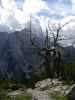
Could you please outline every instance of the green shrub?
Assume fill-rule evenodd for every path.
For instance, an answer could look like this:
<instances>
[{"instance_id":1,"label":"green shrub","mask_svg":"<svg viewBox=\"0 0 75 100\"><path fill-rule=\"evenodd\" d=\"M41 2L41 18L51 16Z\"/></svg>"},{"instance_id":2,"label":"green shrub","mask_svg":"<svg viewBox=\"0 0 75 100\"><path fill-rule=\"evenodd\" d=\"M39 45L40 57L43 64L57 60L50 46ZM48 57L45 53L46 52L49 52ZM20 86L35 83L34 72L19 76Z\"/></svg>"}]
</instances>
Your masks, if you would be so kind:
<instances>
[{"instance_id":1,"label":"green shrub","mask_svg":"<svg viewBox=\"0 0 75 100\"><path fill-rule=\"evenodd\" d=\"M73 60L73 61L67 64L65 64L63 65L63 69L64 79L71 81L69 80L75 80L75 60Z\"/></svg>"},{"instance_id":2,"label":"green shrub","mask_svg":"<svg viewBox=\"0 0 75 100\"><path fill-rule=\"evenodd\" d=\"M7 96L7 91L3 90L0 90L0 100L11 100L11 97Z\"/></svg>"}]
</instances>

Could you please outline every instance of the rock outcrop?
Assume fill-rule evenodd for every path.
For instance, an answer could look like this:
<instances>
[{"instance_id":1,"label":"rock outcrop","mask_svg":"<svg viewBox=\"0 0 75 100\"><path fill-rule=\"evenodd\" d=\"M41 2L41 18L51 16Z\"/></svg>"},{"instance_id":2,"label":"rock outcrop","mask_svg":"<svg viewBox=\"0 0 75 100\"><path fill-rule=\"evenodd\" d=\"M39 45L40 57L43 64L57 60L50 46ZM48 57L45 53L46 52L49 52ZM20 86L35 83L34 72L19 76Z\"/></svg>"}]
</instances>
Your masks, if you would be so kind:
<instances>
[{"instance_id":1,"label":"rock outcrop","mask_svg":"<svg viewBox=\"0 0 75 100\"><path fill-rule=\"evenodd\" d=\"M63 84L65 83L57 79L44 79L46 80L39 81L35 84L35 88L33 89L29 88L31 89L27 89L27 93L30 93L31 94L33 99L31 100L56 100L55 96L56 96L60 97L58 96L62 97L61 96L65 97L67 92L71 86ZM53 98L53 96L54 96L54 97Z\"/></svg>"},{"instance_id":2,"label":"rock outcrop","mask_svg":"<svg viewBox=\"0 0 75 100\"><path fill-rule=\"evenodd\" d=\"M66 94L69 98L69 100L75 100L75 84L73 84L70 88L66 93Z\"/></svg>"}]
</instances>

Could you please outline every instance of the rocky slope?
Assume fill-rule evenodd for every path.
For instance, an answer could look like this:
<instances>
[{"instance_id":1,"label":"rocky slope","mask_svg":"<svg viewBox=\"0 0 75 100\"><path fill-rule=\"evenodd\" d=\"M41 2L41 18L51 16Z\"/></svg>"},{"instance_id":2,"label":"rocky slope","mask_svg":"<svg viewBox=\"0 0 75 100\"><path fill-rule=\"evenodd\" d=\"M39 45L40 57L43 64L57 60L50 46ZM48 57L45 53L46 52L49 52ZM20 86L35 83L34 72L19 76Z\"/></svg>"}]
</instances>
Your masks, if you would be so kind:
<instances>
[{"instance_id":1,"label":"rocky slope","mask_svg":"<svg viewBox=\"0 0 75 100\"><path fill-rule=\"evenodd\" d=\"M33 89L27 89L27 93L31 94L33 98L32 100L68 100L66 99L67 97L66 96L71 86L72 85L63 84L65 83L57 79L46 79L42 81L38 81L35 85L35 88ZM65 99L62 99L63 98Z\"/></svg>"}]
</instances>

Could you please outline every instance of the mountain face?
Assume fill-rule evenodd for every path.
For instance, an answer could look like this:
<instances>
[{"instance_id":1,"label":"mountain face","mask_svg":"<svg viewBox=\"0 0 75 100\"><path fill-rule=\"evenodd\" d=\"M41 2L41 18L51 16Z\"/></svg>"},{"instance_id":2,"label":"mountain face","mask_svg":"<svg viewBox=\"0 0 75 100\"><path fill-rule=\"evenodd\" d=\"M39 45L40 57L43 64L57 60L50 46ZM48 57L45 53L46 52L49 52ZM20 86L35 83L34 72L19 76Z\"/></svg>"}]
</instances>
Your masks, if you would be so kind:
<instances>
[{"instance_id":1,"label":"mountain face","mask_svg":"<svg viewBox=\"0 0 75 100\"><path fill-rule=\"evenodd\" d=\"M41 59L38 55L37 53L37 49L36 48L32 46L30 39L30 35L28 30L25 29L19 32L17 31L15 32L10 34L1 32L0 35L1 35L0 38L0 73L1 78L16 79L28 78L30 78L29 74L30 74L34 71L32 70L36 70L39 65ZM36 44L39 45L39 42ZM39 41L41 42L41 38ZM36 69L35 67L36 65Z\"/></svg>"},{"instance_id":2,"label":"mountain face","mask_svg":"<svg viewBox=\"0 0 75 100\"><path fill-rule=\"evenodd\" d=\"M14 33L9 34L5 32L0 32L0 78L5 79L21 80L26 79L26 78L29 79L38 69L39 65L41 61L41 57L37 54L37 48L32 46L30 39L30 33L28 29L25 29L21 31L12 32ZM75 57L75 47L74 49L71 45L71 47L68 47L64 48L64 58L65 62L69 61L71 60L74 55ZM43 43L42 38L42 36L40 36L35 39L39 42L36 42L37 45L41 47ZM32 35L33 38L36 36Z\"/></svg>"},{"instance_id":3,"label":"mountain face","mask_svg":"<svg viewBox=\"0 0 75 100\"><path fill-rule=\"evenodd\" d=\"M0 32L0 74L3 74L2 75L2 76L0 75L2 77L5 72L6 73L7 68L8 66L7 55L6 51L7 53L7 48L8 34L5 32Z\"/></svg>"}]
</instances>

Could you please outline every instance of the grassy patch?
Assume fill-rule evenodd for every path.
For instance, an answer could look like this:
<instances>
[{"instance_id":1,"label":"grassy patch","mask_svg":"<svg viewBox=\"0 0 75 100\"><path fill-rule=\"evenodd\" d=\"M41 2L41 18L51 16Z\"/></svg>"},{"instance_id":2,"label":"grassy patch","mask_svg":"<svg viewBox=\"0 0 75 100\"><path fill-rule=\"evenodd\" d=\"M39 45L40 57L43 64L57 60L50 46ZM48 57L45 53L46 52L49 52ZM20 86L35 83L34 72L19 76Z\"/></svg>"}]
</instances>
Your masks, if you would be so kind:
<instances>
[{"instance_id":1,"label":"grassy patch","mask_svg":"<svg viewBox=\"0 0 75 100\"><path fill-rule=\"evenodd\" d=\"M25 95L15 96L16 97L12 96L14 97L8 96L4 93L1 93L0 96L0 100L31 100L33 98L29 95Z\"/></svg>"},{"instance_id":2,"label":"grassy patch","mask_svg":"<svg viewBox=\"0 0 75 100\"><path fill-rule=\"evenodd\" d=\"M60 94L60 92L53 92L55 93L50 93L49 96L53 98L55 100L67 100L69 99L65 96Z\"/></svg>"},{"instance_id":3,"label":"grassy patch","mask_svg":"<svg viewBox=\"0 0 75 100\"><path fill-rule=\"evenodd\" d=\"M31 100L33 98L30 96L18 96L17 95L16 100Z\"/></svg>"}]
</instances>

